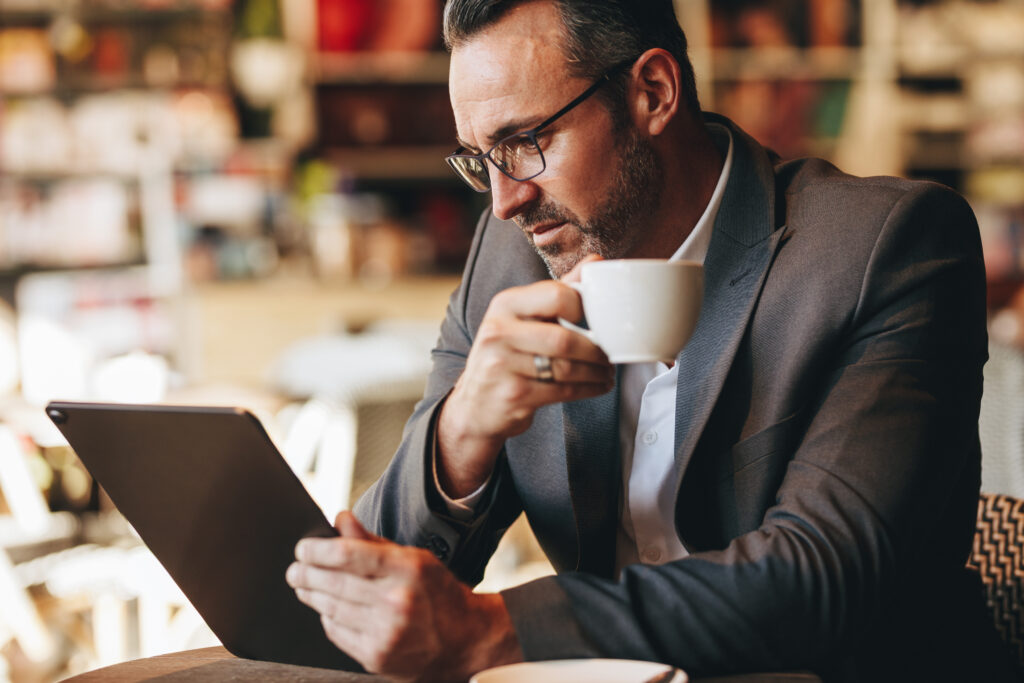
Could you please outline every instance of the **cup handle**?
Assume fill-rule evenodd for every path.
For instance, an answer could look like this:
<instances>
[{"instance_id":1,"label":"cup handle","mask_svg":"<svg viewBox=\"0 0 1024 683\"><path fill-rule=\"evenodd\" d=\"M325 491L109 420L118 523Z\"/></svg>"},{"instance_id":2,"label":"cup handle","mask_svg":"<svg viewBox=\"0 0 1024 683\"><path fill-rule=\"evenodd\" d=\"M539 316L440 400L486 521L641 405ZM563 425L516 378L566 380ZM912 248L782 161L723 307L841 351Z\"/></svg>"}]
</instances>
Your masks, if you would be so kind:
<instances>
[{"instance_id":1,"label":"cup handle","mask_svg":"<svg viewBox=\"0 0 1024 683\"><path fill-rule=\"evenodd\" d=\"M580 334L589 340L593 344L599 346L599 345L593 332L560 317L556 319L560 325L569 330ZM582 299L583 293L582 284L578 282L570 282L566 284L578 292Z\"/></svg>"}]
</instances>

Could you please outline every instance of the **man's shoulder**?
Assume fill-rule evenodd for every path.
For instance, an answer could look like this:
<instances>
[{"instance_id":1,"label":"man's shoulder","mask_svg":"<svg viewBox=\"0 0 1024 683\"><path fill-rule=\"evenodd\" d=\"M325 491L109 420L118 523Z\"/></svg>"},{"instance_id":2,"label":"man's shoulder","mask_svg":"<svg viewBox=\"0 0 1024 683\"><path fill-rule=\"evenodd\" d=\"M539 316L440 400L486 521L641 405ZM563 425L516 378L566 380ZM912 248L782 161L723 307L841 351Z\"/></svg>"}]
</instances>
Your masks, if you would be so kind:
<instances>
[{"instance_id":1,"label":"man's shoulder","mask_svg":"<svg viewBox=\"0 0 1024 683\"><path fill-rule=\"evenodd\" d=\"M846 173L824 159L808 158L777 163L775 167L777 205L783 213L782 220L789 225L816 226L817 230L828 232L830 228L844 233L877 231L894 218L904 218L915 223L915 216L933 216L945 214L973 228L972 212L965 199L951 188L934 182L889 176L856 176Z\"/></svg>"},{"instance_id":2,"label":"man's shoulder","mask_svg":"<svg viewBox=\"0 0 1024 683\"><path fill-rule=\"evenodd\" d=\"M820 158L803 158L776 162L774 167L777 191L790 201L821 203L833 203L839 201L853 201L866 206L875 205L882 207L903 200L912 200L919 196L925 201L940 201L963 202L963 198L951 188L932 181L910 179L888 175L858 176L847 173L828 161Z\"/></svg>"}]
</instances>

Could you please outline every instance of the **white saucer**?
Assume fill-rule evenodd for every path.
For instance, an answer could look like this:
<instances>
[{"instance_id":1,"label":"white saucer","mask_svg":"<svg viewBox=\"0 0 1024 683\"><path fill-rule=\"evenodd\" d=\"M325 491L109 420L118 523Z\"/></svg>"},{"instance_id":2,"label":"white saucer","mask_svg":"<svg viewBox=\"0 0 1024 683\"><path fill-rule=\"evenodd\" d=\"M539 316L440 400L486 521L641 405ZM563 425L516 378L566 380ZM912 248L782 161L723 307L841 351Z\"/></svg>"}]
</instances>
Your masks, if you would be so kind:
<instances>
[{"instance_id":1,"label":"white saucer","mask_svg":"<svg viewBox=\"0 0 1024 683\"><path fill-rule=\"evenodd\" d=\"M470 683L521 683L525 681L532 683L573 683L584 681L591 683L643 683L667 670L669 665L651 662L614 659L573 659L522 663L498 667L486 670L477 674L471 679ZM668 683L687 683L689 677L681 669Z\"/></svg>"}]
</instances>

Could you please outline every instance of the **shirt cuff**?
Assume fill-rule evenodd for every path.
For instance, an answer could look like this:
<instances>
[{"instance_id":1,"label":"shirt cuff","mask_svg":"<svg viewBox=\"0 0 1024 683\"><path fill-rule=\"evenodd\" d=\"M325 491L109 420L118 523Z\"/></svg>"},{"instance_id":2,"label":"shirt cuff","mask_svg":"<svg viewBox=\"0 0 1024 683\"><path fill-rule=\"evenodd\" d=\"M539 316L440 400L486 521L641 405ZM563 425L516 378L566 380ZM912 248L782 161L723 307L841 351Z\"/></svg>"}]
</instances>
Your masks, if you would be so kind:
<instances>
[{"instance_id":1,"label":"shirt cuff","mask_svg":"<svg viewBox=\"0 0 1024 683\"><path fill-rule=\"evenodd\" d=\"M450 515L461 522L470 521L476 513L476 508L492 478L494 473L477 489L466 496L458 499L453 499L447 495L441 486L437 470L438 448L437 437L435 428L431 457L433 476L435 488L445 505Z\"/></svg>"}]
</instances>

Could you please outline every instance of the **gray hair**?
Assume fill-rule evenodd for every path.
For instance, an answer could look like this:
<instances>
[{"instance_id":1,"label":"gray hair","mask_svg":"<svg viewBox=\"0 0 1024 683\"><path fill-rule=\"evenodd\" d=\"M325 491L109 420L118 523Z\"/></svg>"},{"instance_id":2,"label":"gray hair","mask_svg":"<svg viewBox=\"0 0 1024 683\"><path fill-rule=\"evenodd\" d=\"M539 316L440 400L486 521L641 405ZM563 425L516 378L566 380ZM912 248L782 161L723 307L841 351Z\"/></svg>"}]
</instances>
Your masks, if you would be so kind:
<instances>
[{"instance_id":1,"label":"gray hair","mask_svg":"<svg viewBox=\"0 0 1024 683\"><path fill-rule=\"evenodd\" d=\"M635 59L648 49L659 48L667 50L680 65L684 100L693 114L700 111L693 68L687 54L687 39L675 15L672 0L552 0L561 15L566 39L564 49L571 73L575 76L592 80L597 79L615 65ZM510 10L527 0L447 0L444 11L443 34L446 47L451 50L498 21ZM625 83L620 77L604 90L603 97L616 119L625 116Z\"/></svg>"}]
</instances>

